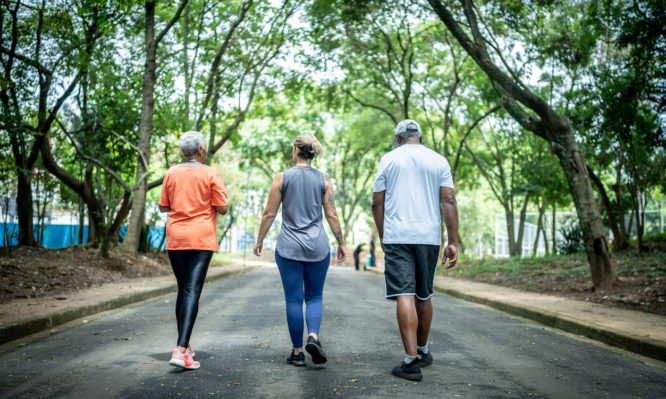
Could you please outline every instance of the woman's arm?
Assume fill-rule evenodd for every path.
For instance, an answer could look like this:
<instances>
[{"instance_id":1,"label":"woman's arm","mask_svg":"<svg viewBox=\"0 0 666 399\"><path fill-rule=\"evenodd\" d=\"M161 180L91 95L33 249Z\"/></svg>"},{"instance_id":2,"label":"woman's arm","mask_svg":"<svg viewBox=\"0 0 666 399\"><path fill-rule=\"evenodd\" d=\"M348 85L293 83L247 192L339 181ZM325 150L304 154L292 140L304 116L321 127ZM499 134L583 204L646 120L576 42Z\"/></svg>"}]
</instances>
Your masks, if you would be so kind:
<instances>
[{"instance_id":1,"label":"woman's arm","mask_svg":"<svg viewBox=\"0 0 666 399\"><path fill-rule=\"evenodd\" d=\"M328 175L324 175L326 184L326 189L323 200L323 204L325 215L332 232L334 235L338 243L337 255L337 259L339 262L344 260L346 256L344 238L342 234L339 220L334 200L334 191L330 177Z\"/></svg>"},{"instance_id":2,"label":"woman's arm","mask_svg":"<svg viewBox=\"0 0 666 399\"><path fill-rule=\"evenodd\" d=\"M225 215L226 214L228 210L228 206L214 206L216 212L221 215Z\"/></svg>"},{"instance_id":3,"label":"woman's arm","mask_svg":"<svg viewBox=\"0 0 666 399\"><path fill-rule=\"evenodd\" d=\"M263 245L263 240L275 218L281 202L281 191L283 179L283 173L277 173L274 178L270 188L266 205L263 213L257 238L254 248L254 253L256 256L260 256Z\"/></svg>"},{"instance_id":4,"label":"woman's arm","mask_svg":"<svg viewBox=\"0 0 666 399\"><path fill-rule=\"evenodd\" d=\"M170 206L161 206L160 204L159 208L160 212L164 213L166 212L170 212L171 210Z\"/></svg>"}]
</instances>

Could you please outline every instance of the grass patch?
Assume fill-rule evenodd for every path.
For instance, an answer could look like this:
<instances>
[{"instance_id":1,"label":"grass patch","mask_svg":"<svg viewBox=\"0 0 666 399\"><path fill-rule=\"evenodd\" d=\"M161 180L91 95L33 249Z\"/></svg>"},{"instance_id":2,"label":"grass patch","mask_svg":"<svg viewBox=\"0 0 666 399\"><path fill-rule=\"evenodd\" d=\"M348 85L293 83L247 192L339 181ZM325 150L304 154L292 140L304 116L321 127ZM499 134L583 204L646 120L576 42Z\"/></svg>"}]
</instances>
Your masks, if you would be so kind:
<instances>
[{"instance_id":1,"label":"grass patch","mask_svg":"<svg viewBox=\"0 0 666 399\"><path fill-rule=\"evenodd\" d=\"M549 284L559 284L566 282L570 285L591 286L591 274L585 253L575 253L577 254L536 257L495 259L491 258L479 259L473 259L462 257L457 268L449 271L440 268L440 273L446 276L487 282L531 290L551 291ZM646 253L635 250L630 250L624 252L612 254L618 276L628 278L640 278L657 279L666 275L666 252L652 252Z\"/></svg>"},{"instance_id":2,"label":"grass patch","mask_svg":"<svg viewBox=\"0 0 666 399\"><path fill-rule=\"evenodd\" d=\"M481 259L460 258L458 266L450 271L440 268L439 273L444 276L471 280L515 288L520 290L536 292L601 303L612 306L623 307L666 315L666 251L656 251L642 252L635 249L611 254L615 266L618 280L609 293L593 293L590 268L585 253L541 257L496 259L491 258Z\"/></svg>"},{"instance_id":3,"label":"grass patch","mask_svg":"<svg viewBox=\"0 0 666 399\"><path fill-rule=\"evenodd\" d=\"M212 263L222 265L227 265L234 264L238 263L238 260L232 258L227 254L216 252L213 255L212 259Z\"/></svg>"}]
</instances>

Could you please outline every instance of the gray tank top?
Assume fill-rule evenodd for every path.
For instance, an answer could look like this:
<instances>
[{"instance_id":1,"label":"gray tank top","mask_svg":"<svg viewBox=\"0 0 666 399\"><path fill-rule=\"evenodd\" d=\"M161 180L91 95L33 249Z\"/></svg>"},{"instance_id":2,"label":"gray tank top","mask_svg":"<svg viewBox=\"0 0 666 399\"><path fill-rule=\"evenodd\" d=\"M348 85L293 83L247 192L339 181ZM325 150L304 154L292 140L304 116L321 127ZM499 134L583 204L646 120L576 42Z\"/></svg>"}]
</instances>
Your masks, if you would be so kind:
<instances>
[{"instance_id":1,"label":"gray tank top","mask_svg":"<svg viewBox=\"0 0 666 399\"><path fill-rule=\"evenodd\" d=\"M314 262L320 261L329 256L329 246L328 237L323 225L322 212L323 197L326 190L326 186L323 173L310 167L300 167L296 166L283 172L282 195L282 225L275 248L281 257L297 261Z\"/></svg>"}]
</instances>

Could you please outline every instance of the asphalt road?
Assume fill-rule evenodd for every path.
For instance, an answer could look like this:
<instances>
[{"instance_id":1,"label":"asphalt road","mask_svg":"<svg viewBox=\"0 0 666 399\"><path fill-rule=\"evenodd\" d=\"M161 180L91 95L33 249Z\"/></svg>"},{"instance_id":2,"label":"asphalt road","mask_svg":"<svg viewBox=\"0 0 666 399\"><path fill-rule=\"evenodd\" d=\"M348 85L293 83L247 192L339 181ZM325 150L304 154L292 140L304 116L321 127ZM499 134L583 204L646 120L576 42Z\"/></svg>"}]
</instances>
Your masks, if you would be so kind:
<instances>
[{"instance_id":1,"label":"asphalt road","mask_svg":"<svg viewBox=\"0 0 666 399\"><path fill-rule=\"evenodd\" d=\"M207 285L204 289L192 341L202 368L195 371L181 371L167 365L176 339L176 325L173 316L175 295L127 308L52 335L40 341L1 354L0 397L126 398L205 397L259 398L428 397L502 398L506 397L589 398L666 398L666 370L601 346L481 307L437 294L434 298L435 313L430 341L435 364L423 370L424 381L416 383L392 377L389 370L402 360L403 354L395 319L395 304L383 298L384 286L381 276L332 267L327 280L324 295L325 312L320 337L330 361L321 367L314 367L308 356L306 368L297 368L284 363L290 349L279 276L276 267L265 267Z\"/></svg>"}]
</instances>

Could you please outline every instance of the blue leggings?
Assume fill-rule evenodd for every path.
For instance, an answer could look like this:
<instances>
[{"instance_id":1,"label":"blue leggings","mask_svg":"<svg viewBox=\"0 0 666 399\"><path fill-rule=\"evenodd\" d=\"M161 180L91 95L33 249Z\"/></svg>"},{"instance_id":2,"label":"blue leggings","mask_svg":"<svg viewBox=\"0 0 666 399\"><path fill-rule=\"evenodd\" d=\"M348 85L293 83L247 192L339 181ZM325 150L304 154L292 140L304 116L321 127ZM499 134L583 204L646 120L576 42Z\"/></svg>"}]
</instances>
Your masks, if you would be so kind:
<instances>
[{"instance_id":1,"label":"blue leggings","mask_svg":"<svg viewBox=\"0 0 666 399\"><path fill-rule=\"evenodd\" d=\"M287 322L292 343L294 348L301 348L303 344L303 300L306 304L306 320L308 328L308 333L319 333L322 316L322 294L330 259L328 253L322 261L316 262L302 262L283 258L275 251L275 259L279 269L285 294Z\"/></svg>"}]
</instances>

